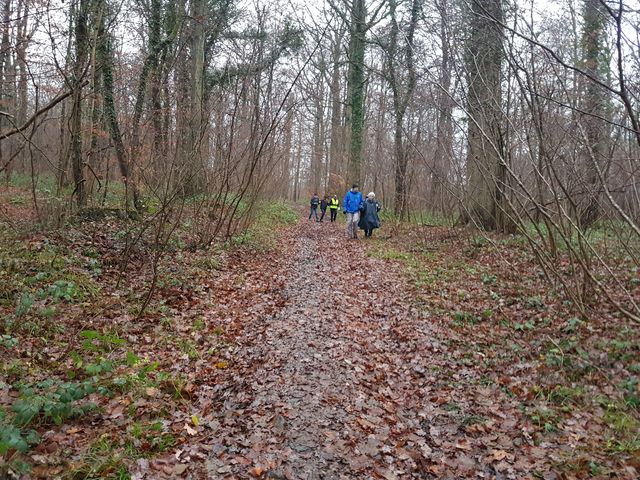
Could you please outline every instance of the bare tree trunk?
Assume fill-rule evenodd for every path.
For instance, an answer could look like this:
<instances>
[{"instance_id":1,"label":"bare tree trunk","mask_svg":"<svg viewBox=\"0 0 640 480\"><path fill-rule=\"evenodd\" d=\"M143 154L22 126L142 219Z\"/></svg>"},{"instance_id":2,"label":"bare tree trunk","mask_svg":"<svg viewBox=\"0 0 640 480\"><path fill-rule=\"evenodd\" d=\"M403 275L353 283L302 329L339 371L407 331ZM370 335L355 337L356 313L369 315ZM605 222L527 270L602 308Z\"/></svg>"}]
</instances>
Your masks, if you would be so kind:
<instances>
[{"instance_id":1,"label":"bare tree trunk","mask_svg":"<svg viewBox=\"0 0 640 480\"><path fill-rule=\"evenodd\" d=\"M402 35L404 42L401 50L398 44L400 30L396 14L397 5L396 0L389 0L389 11L391 19L391 24L389 44L387 54L388 59L387 74L393 95L394 131L394 142L395 200L394 207L395 213L401 217L408 215L408 181L407 176L408 156L404 144L405 140L404 123L406 112L414 92L416 84L416 73L414 65L414 38L421 7L421 0L412 0L409 23ZM406 71L406 79L401 76L403 71Z\"/></svg>"},{"instance_id":2,"label":"bare tree trunk","mask_svg":"<svg viewBox=\"0 0 640 480\"><path fill-rule=\"evenodd\" d=\"M58 175L58 194L60 194L62 188L68 185L68 172L70 157L70 119L67 112L73 102L73 94L71 98L63 101L61 106L60 127L59 138L60 136ZM72 50L74 43L74 36L70 33L67 39L67 44L64 69L65 75L70 70L73 61ZM77 8L77 2L70 2L69 11L69 20L68 27L69 33L73 31ZM68 86L73 89L73 85Z\"/></svg>"},{"instance_id":3,"label":"bare tree trunk","mask_svg":"<svg viewBox=\"0 0 640 480\"><path fill-rule=\"evenodd\" d=\"M205 0L189 0L188 23L181 29L182 37L180 61L176 69L176 79L178 83L177 102L177 122L176 155L182 174L179 180L184 196L193 195L199 188L201 179L197 171L202 165L201 150L201 139L203 132L203 97L205 30Z\"/></svg>"},{"instance_id":4,"label":"bare tree trunk","mask_svg":"<svg viewBox=\"0 0 640 480\"><path fill-rule=\"evenodd\" d=\"M19 125L23 124L27 119L28 97L27 87L28 81L28 76L26 58L26 52L29 42L27 30L27 22L29 18L29 1L19 1L18 14L20 20L17 26L16 49L16 62L18 78L17 87L17 121Z\"/></svg>"},{"instance_id":5,"label":"bare tree trunk","mask_svg":"<svg viewBox=\"0 0 640 480\"><path fill-rule=\"evenodd\" d=\"M587 193L586 205L579 213L579 224L583 229L588 227L599 218L602 186L599 179L598 168L602 172L606 171L605 164L607 164L604 126L602 120L606 115L606 94L596 82L587 79L584 91L582 122L587 143L584 153L586 168L585 189ZM606 45L606 31L605 12L600 0L584 0L584 4L582 41L584 70L591 77L604 81L603 70L608 70L608 60L604 58L603 51Z\"/></svg>"},{"instance_id":6,"label":"bare tree trunk","mask_svg":"<svg viewBox=\"0 0 640 480\"><path fill-rule=\"evenodd\" d=\"M366 20L367 16L366 0L352 0L351 7L350 32L348 52L349 58L348 84L347 91L347 105L345 113L346 123L348 128L349 146L348 169L347 167L348 182L359 182L361 177L364 125L365 67L366 35L368 28Z\"/></svg>"},{"instance_id":7,"label":"bare tree trunk","mask_svg":"<svg viewBox=\"0 0 640 480\"><path fill-rule=\"evenodd\" d=\"M504 215L506 207L504 199L506 175L501 127L502 121L501 69L504 56L503 43L503 7L502 0L493 0L487 1L471 0L470 23L471 31L466 48L467 53L465 61L468 84L467 108L468 112L468 137L467 166L468 174L467 211L473 223L486 230L512 230Z\"/></svg>"},{"instance_id":8,"label":"bare tree trunk","mask_svg":"<svg viewBox=\"0 0 640 480\"><path fill-rule=\"evenodd\" d=\"M329 175L328 190L333 193L344 190L347 186L341 176L344 160L343 156L344 152L344 135L342 123L342 106L340 76L341 47L343 35L343 31L336 29L334 40L332 55L332 68L330 89L331 105L330 136Z\"/></svg>"},{"instance_id":9,"label":"bare tree trunk","mask_svg":"<svg viewBox=\"0 0 640 480\"><path fill-rule=\"evenodd\" d=\"M148 32L148 52L143 63L138 82L136 97L134 107L131 131L130 159L132 163L141 161L139 157L141 152L140 137L140 125L147 96L148 82L149 78L152 77L152 82L158 79L153 76L157 75L158 65L158 58L160 54L161 44L161 37L162 5L160 0L152 0L149 5ZM157 98L157 85L152 93L154 102ZM154 124L158 121L154 111ZM153 160L155 164L156 159Z\"/></svg>"},{"instance_id":10,"label":"bare tree trunk","mask_svg":"<svg viewBox=\"0 0 640 480\"><path fill-rule=\"evenodd\" d=\"M298 123L298 134L296 154L296 166L294 182L294 186L293 201L296 202L300 199L300 179L302 156L302 128Z\"/></svg>"},{"instance_id":11,"label":"bare tree trunk","mask_svg":"<svg viewBox=\"0 0 640 480\"><path fill-rule=\"evenodd\" d=\"M314 193L319 193L322 179L323 161L323 125L324 121L323 94L322 82L320 82L319 91L315 92L314 109L313 143L312 148L311 175L311 186Z\"/></svg>"},{"instance_id":12,"label":"bare tree trunk","mask_svg":"<svg viewBox=\"0 0 640 480\"><path fill-rule=\"evenodd\" d=\"M10 50L9 24L11 13L11 0L3 0L2 11L2 23L0 23L0 109L3 113L0 114L0 131L4 131L4 127L7 123L5 117L12 114L7 108L7 89L8 83L5 79L5 76L10 56L9 54ZM5 161L4 155L5 151L3 142L0 140L0 168L4 168L5 172L5 177L7 186L10 180L10 166L8 161Z\"/></svg>"},{"instance_id":13,"label":"bare tree trunk","mask_svg":"<svg viewBox=\"0 0 640 480\"><path fill-rule=\"evenodd\" d=\"M431 203L439 212L444 213L447 209L445 200L448 177L451 161L453 157L453 122L452 115L453 103L451 97L451 62L450 39L446 18L448 6L448 0L440 0L436 5L440 15L440 36L442 55L441 68L438 89L438 112L436 128L436 146L434 157L432 176L432 182Z\"/></svg>"},{"instance_id":14,"label":"bare tree trunk","mask_svg":"<svg viewBox=\"0 0 640 480\"><path fill-rule=\"evenodd\" d=\"M75 58L73 65L73 89L70 119L70 154L77 206L82 207L86 205L86 196L82 142L82 95L84 83L84 79L87 69L88 45L89 39L88 30L89 0L79 0L74 25Z\"/></svg>"},{"instance_id":15,"label":"bare tree trunk","mask_svg":"<svg viewBox=\"0 0 640 480\"><path fill-rule=\"evenodd\" d=\"M190 172L192 178L188 181L193 185L187 189L194 191L201 187L200 182L202 177L196 173L202 168L202 139L205 127L203 106L204 96L205 26L206 13L205 0L191 0L191 14L194 20L191 49L192 53L191 62L190 123L190 138L192 142L191 148L192 168Z\"/></svg>"},{"instance_id":16,"label":"bare tree trunk","mask_svg":"<svg viewBox=\"0 0 640 480\"><path fill-rule=\"evenodd\" d=\"M140 208L138 193L135 184L131 179L129 166L119 124L118 114L115 103L114 92L113 63L114 54L112 44L113 40L110 33L105 30L105 13L104 10L100 16L98 39L97 59L102 71L103 94L104 100L104 114L114 146L122 180L125 186L126 197L125 200L125 208L129 209L129 200L128 196L130 191L133 198L135 208Z\"/></svg>"},{"instance_id":17,"label":"bare tree trunk","mask_svg":"<svg viewBox=\"0 0 640 480\"><path fill-rule=\"evenodd\" d=\"M293 124L294 112L290 101L287 108L286 118L284 124L284 142L282 155L283 161L280 181L279 184L279 192L282 198L289 199L290 183L290 166L292 151Z\"/></svg>"}]
</instances>

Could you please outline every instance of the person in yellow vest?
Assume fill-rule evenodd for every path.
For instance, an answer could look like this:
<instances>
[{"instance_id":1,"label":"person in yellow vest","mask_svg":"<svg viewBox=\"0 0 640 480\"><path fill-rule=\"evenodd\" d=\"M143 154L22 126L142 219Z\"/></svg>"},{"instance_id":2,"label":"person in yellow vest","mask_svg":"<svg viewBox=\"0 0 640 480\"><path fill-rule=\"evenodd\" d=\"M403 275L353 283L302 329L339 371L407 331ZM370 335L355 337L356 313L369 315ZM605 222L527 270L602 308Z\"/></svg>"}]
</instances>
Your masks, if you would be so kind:
<instances>
[{"instance_id":1,"label":"person in yellow vest","mask_svg":"<svg viewBox=\"0 0 640 480\"><path fill-rule=\"evenodd\" d=\"M337 214L339 207L339 201L338 196L334 194L332 198L329 201L330 217L330 221L333 222L336 220Z\"/></svg>"}]
</instances>

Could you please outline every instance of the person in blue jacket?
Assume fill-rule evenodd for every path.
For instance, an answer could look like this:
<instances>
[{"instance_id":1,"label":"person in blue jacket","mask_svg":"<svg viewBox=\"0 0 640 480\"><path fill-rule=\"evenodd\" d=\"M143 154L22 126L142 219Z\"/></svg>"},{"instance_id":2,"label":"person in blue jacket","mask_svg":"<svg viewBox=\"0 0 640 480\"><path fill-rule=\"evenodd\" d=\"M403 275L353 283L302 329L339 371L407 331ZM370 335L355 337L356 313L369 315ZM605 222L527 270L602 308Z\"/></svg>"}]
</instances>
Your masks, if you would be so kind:
<instances>
[{"instance_id":1,"label":"person in blue jacket","mask_svg":"<svg viewBox=\"0 0 640 480\"><path fill-rule=\"evenodd\" d=\"M360 210L363 200L363 198L358 185L354 183L351 188L346 194L343 201L343 211L346 215L347 221L346 230L348 239L357 239L357 234L358 224L360 216Z\"/></svg>"}]
</instances>

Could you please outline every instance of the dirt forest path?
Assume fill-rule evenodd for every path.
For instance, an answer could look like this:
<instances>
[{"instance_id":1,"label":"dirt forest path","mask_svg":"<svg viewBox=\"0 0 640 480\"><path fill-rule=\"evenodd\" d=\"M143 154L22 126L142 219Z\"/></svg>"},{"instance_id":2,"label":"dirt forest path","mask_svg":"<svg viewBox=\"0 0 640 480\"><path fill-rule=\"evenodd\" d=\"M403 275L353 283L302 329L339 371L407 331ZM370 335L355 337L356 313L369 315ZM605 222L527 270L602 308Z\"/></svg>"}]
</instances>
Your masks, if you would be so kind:
<instances>
[{"instance_id":1,"label":"dirt forest path","mask_svg":"<svg viewBox=\"0 0 640 480\"><path fill-rule=\"evenodd\" d=\"M513 448L513 440L496 435L482 441L479 449L468 437L460 411L447 411L447 402L454 394L452 387L439 385L433 373L446 360L426 314L413 308L403 279L391 263L366 255L364 240L346 241L342 224L309 223L304 220L285 233L286 250L280 259L272 259L273 274L284 280L276 314L264 316L258 314L248 319L230 354L231 361L224 381L212 386L214 419L212 423L211 455L207 467L210 478L350 479L355 478L460 478L468 475L479 478L527 478L505 463L505 474L496 474L495 463L508 460L504 443ZM466 402L489 405L496 401L495 391L465 391ZM464 370L453 377L464 380ZM488 431L470 432L477 437Z\"/></svg>"},{"instance_id":2,"label":"dirt forest path","mask_svg":"<svg viewBox=\"0 0 640 480\"><path fill-rule=\"evenodd\" d=\"M421 376L415 366L404 364L399 354L409 346L399 338L410 332L406 325L401 325L410 315L402 301L401 281L382 261L367 257L362 246L363 240L349 242L344 239L343 224L309 223L303 221L290 234L290 254L286 259L287 283L282 293L285 300L281 310L271 318L259 319L244 329L245 333L233 355L240 362L243 375L222 388L223 406L219 420L225 441L214 449L215 473L243 477L251 468L256 475L263 469L273 478L319 479L324 478L357 478L372 465L372 458L393 450L391 429L400 430L419 443L420 420L416 415L417 399L408 397L406 393L416 394L415 384ZM392 473L378 469L380 474L392 477ZM235 458L239 464L228 463Z\"/></svg>"}]
</instances>

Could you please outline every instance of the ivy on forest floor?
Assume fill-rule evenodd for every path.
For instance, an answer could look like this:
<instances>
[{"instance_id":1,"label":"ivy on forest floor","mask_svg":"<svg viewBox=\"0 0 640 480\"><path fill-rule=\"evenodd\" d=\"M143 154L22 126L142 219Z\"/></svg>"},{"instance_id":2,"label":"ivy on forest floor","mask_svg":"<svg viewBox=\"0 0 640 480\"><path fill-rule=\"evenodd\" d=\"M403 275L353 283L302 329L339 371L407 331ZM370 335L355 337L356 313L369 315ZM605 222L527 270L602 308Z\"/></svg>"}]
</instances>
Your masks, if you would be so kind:
<instances>
[{"instance_id":1,"label":"ivy on forest floor","mask_svg":"<svg viewBox=\"0 0 640 480\"><path fill-rule=\"evenodd\" d=\"M152 279L149 264L152 238L143 237L130 251L130 260L123 273L121 254L134 237L134 223L112 217L68 227L54 234L33 236L24 241L9 230L0 231L0 314L0 357L12 359L0 367L0 431L0 474L33 471L34 475L74 478L128 478L130 467L139 459L150 459L167 454L186 435L200 435L203 428L194 412L196 376L212 375L227 368L228 328L205 313L221 299L227 301L229 294L211 295L210 283L214 278L228 275L228 262L238 251L255 249L264 252L275 247L275 231L296 221L299 215L287 205L270 203L261 221L240 241L191 252L186 223L178 228L168 246L172 256L160 265L155 292L144 313L139 312ZM62 460L57 453L48 454L48 449L57 444L76 458L70 463ZM245 283L221 282L240 293ZM84 428L90 420L92 428Z\"/></svg>"}]
</instances>

